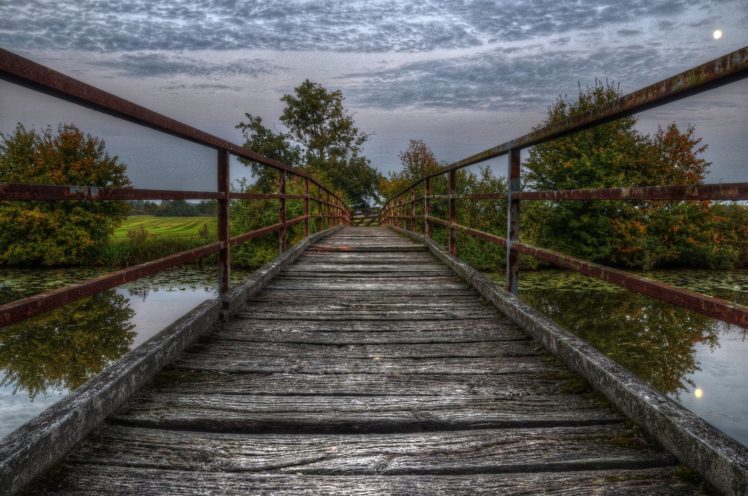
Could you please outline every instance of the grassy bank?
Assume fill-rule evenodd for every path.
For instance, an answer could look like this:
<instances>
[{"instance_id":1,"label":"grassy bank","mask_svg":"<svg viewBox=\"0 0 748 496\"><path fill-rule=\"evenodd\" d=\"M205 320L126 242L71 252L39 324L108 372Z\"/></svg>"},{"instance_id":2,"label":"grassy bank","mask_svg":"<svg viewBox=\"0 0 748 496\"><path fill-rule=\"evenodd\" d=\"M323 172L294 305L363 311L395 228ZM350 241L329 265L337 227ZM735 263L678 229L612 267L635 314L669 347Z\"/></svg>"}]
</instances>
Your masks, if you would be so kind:
<instances>
[{"instance_id":1,"label":"grassy bank","mask_svg":"<svg viewBox=\"0 0 748 496\"><path fill-rule=\"evenodd\" d=\"M132 230L145 229L149 234L162 239L170 239L191 237L193 238L200 237L200 230L207 226L208 231L214 235L216 231L216 217L169 217L147 216L130 216L126 220L113 234L110 239L110 242L115 242L128 240L128 232Z\"/></svg>"},{"instance_id":2,"label":"grassy bank","mask_svg":"<svg viewBox=\"0 0 748 496\"><path fill-rule=\"evenodd\" d=\"M216 239L216 219L212 217L169 217L147 216L131 216L113 233L101 256L100 264L114 266L133 265L194 248L210 243Z\"/></svg>"}]
</instances>

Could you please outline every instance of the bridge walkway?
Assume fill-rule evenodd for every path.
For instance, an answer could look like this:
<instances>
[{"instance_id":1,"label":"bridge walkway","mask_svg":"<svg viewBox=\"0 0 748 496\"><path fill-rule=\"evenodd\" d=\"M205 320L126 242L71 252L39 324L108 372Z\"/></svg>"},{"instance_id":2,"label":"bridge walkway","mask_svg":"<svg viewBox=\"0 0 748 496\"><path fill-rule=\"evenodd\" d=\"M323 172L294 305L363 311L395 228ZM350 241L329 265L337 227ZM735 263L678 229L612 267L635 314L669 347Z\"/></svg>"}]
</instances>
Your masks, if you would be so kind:
<instances>
[{"instance_id":1,"label":"bridge walkway","mask_svg":"<svg viewBox=\"0 0 748 496\"><path fill-rule=\"evenodd\" d=\"M262 290L235 316L192 346L85 440L65 460L28 490L34 494L405 494L700 494L699 490L677 477L674 458L646 439L588 387L539 348L518 328L420 245L381 228L345 228L315 244Z\"/></svg>"}]
</instances>

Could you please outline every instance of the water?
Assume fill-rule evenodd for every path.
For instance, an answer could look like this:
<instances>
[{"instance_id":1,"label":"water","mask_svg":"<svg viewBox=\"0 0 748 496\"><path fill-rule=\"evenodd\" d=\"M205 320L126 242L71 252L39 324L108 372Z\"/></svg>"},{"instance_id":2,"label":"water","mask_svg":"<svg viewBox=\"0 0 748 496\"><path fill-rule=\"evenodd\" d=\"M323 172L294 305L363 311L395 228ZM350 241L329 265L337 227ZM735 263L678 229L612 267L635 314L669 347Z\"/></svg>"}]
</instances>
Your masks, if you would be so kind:
<instances>
[{"instance_id":1,"label":"water","mask_svg":"<svg viewBox=\"0 0 748 496\"><path fill-rule=\"evenodd\" d=\"M575 273L554 270L521 273L520 296L568 329L584 339L655 387L742 443L748 445L748 385L748 339L744 330ZM205 300L217 296L215 267L185 266L128 284L0 331L0 436L7 434L84 383L114 361ZM652 278L748 305L748 271L717 272L713 271L679 270L647 273ZM105 270L88 268L56 270L0 270L0 301L64 286L101 274ZM234 272L234 278L239 279L247 273Z\"/></svg>"},{"instance_id":2,"label":"water","mask_svg":"<svg viewBox=\"0 0 748 496\"><path fill-rule=\"evenodd\" d=\"M141 344L202 302L217 295L217 270L213 267L200 267L195 265L172 269L119 287L69 305L39 317L0 330L0 438L12 431L80 386L130 350ZM96 268L77 268L73 269L0 269L0 303L74 283L107 272ZM233 271L233 278L238 281L247 272Z\"/></svg>"},{"instance_id":3,"label":"water","mask_svg":"<svg viewBox=\"0 0 748 496\"><path fill-rule=\"evenodd\" d=\"M647 382L741 443L748 446L748 331L576 273L558 270L524 271L520 275L519 294L521 298L634 373ZM748 304L748 271L677 270L648 272L643 275L675 285L743 304Z\"/></svg>"}]
</instances>

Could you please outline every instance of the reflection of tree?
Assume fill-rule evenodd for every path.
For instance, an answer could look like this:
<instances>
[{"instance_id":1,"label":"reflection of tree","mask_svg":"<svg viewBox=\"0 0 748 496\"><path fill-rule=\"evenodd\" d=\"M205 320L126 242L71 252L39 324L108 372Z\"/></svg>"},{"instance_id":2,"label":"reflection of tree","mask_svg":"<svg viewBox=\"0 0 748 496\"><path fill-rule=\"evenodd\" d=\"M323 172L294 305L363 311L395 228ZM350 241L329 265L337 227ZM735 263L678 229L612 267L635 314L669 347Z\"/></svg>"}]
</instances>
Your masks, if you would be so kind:
<instances>
[{"instance_id":1,"label":"reflection of tree","mask_svg":"<svg viewBox=\"0 0 748 496\"><path fill-rule=\"evenodd\" d=\"M719 343L719 323L713 320L640 295L617 291L584 292L544 291L527 291L522 294L523 299L640 377L654 387L664 393L677 393L685 388L684 377L700 369L695 357L695 344L704 342L713 348Z\"/></svg>"},{"instance_id":2,"label":"reflection of tree","mask_svg":"<svg viewBox=\"0 0 748 496\"><path fill-rule=\"evenodd\" d=\"M12 384L16 390L26 390L31 398L50 389L68 388L72 390L78 387L105 367L128 351L135 337L134 326L129 320L135 315L126 298L110 290L61 308L33 319L0 330L0 367L5 375L2 385Z\"/></svg>"}]
</instances>

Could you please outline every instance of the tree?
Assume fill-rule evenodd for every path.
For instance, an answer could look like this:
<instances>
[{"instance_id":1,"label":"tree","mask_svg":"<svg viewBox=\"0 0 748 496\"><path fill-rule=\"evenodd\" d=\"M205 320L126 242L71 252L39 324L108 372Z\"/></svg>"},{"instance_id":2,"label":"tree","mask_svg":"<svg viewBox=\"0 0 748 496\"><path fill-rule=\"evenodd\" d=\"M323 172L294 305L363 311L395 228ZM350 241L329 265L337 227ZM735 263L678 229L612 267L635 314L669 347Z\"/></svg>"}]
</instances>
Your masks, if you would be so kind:
<instances>
[{"instance_id":1,"label":"tree","mask_svg":"<svg viewBox=\"0 0 748 496\"><path fill-rule=\"evenodd\" d=\"M286 105L280 117L281 123L287 128L287 132L275 132L264 125L261 117L246 113L247 121L237 125L244 135L246 148L293 167L302 168L347 197L354 207L367 206L370 201L377 198L377 186L381 176L371 165L363 153L362 147L369 137L356 127L352 116L343 106L344 98L341 91L329 91L319 84L306 80L294 90L294 94L284 95L281 99ZM266 167L246 161L257 177L256 190L269 191L277 173Z\"/></svg>"},{"instance_id":2,"label":"tree","mask_svg":"<svg viewBox=\"0 0 748 496\"><path fill-rule=\"evenodd\" d=\"M108 237L129 211L129 205L125 202L99 201L31 201L27 202L0 202L0 263L19 265L39 264L48 266L86 263L94 260L106 243ZM71 185L105 187L129 187L130 182L125 173L127 167L106 152L104 142L90 135L85 135L73 125L60 125L55 135L49 127L42 132L26 129L19 123L13 135L0 135L0 182L15 183Z\"/></svg>"},{"instance_id":3,"label":"tree","mask_svg":"<svg viewBox=\"0 0 748 496\"><path fill-rule=\"evenodd\" d=\"M386 199L396 194L410 184L427 174L438 170L440 166L433 152L427 144L422 139L411 139L406 150L397 154L403 167L401 171L397 172L390 172L389 177L380 179L379 191Z\"/></svg>"},{"instance_id":4,"label":"tree","mask_svg":"<svg viewBox=\"0 0 748 496\"><path fill-rule=\"evenodd\" d=\"M344 99L341 90L329 91L319 84L306 80L295 89L293 95L284 95L281 99L286 105L279 120L288 128L288 137L292 143L288 148L299 150L305 167L329 180L332 188L342 190L354 207L367 206L369 201L377 197L377 187L380 175L370 164L368 159L364 156L362 148L369 136L358 129L355 125L353 117L343 105Z\"/></svg>"},{"instance_id":5,"label":"tree","mask_svg":"<svg viewBox=\"0 0 748 496\"><path fill-rule=\"evenodd\" d=\"M534 242L546 247L594 261L645 269L657 266L697 263L701 265L725 265L735 258L735 254L717 243L712 225L708 203L633 201L566 201L535 203L527 206L531 225L528 231ZM527 170L526 185L537 190L647 186L702 183L710 164L700 157L705 149L690 126L682 133L674 123L650 136L635 130L636 118L627 117L533 147L524 166ZM612 104L621 96L618 86L597 82L593 87L581 90L576 101L561 97L549 110L547 119L538 127L553 126L566 123L581 115Z\"/></svg>"}]
</instances>

